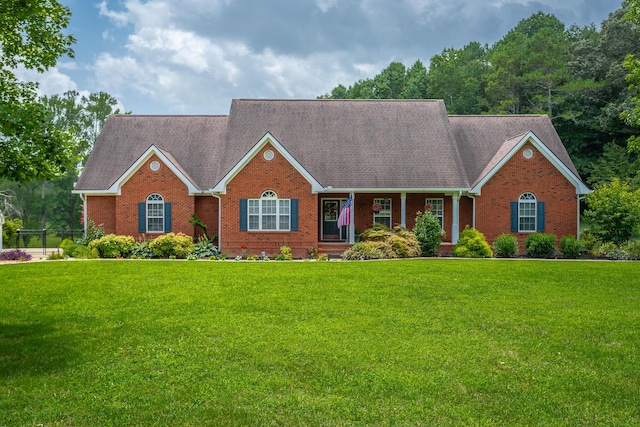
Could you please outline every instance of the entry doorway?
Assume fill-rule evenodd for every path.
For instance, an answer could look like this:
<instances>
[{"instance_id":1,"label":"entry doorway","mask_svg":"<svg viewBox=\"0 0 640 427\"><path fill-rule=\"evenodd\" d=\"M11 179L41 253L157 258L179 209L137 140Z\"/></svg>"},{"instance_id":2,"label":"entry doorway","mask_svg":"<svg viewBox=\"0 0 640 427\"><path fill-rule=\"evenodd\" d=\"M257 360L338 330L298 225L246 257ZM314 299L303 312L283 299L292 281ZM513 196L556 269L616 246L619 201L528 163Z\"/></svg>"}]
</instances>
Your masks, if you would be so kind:
<instances>
[{"instance_id":1,"label":"entry doorway","mask_svg":"<svg viewBox=\"0 0 640 427\"><path fill-rule=\"evenodd\" d=\"M344 226L339 228L337 224L340 212L347 199L322 199L322 212L321 210L322 219L321 240L326 241L334 241L338 242L347 240L348 231L348 227Z\"/></svg>"}]
</instances>

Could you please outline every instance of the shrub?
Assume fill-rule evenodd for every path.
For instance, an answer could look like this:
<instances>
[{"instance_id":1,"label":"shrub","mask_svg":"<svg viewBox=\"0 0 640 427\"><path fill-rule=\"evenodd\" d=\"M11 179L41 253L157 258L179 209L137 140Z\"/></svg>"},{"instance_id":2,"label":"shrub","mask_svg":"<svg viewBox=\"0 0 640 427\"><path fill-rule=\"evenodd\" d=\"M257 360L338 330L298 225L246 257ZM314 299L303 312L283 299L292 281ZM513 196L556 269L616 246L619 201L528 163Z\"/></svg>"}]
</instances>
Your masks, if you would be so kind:
<instances>
[{"instance_id":1,"label":"shrub","mask_svg":"<svg viewBox=\"0 0 640 427\"><path fill-rule=\"evenodd\" d=\"M495 253L496 257L505 258L509 258L513 257L517 254L518 250L518 242L517 238L509 234L502 234L494 241L493 245L493 249Z\"/></svg>"},{"instance_id":2,"label":"shrub","mask_svg":"<svg viewBox=\"0 0 640 427\"><path fill-rule=\"evenodd\" d=\"M16 239L17 234L17 230L22 229L23 223L21 219L15 218L17 219L10 220L10 219L6 220L2 229L2 238L3 244L10 246L11 242ZM0 251L3 249L0 247Z\"/></svg>"},{"instance_id":3,"label":"shrub","mask_svg":"<svg viewBox=\"0 0 640 427\"><path fill-rule=\"evenodd\" d=\"M193 249L193 238L182 233L172 233L174 232L161 236L149 242L149 246L155 255L160 257L175 258L179 258L184 259Z\"/></svg>"},{"instance_id":4,"label":"shrub","mask_svg":"<svg viewBox=\"0 0 640 427\"><path fill-rule=\"evenodd\" d=\"M531 258L554 258L556 249L555 246L556 236L553 234L547 233L531 233L524 242L527 256Z\"/></svg>"},{"instance_id":5,"label":"shrub","mask_svg":"<svg viewBox=\"0 0 640 427\"><path fill-rule=\"evenodd\" d=\"M445 237L446 234L440 225L439 219L428 209L425 213L417 212L417 214L413 231L418 241L423 256L433 256L437 255L437 250L441 243L441 238Z\"/></svg>"},{"instance_id":6,"label":"shrub","mask_svg":"<svg viewBox=\"0 0 640 427\"><path fill-rule=\"evenodd\" d=\"M390 230L387 226L380 224L376 224L372 227L360 234L361 242L368 242L372 244L371 246L376 248L381 251L385 258L403 258L420 256L421 252L419 243L414 233L402 227L396 227Z\"/></svg>"},{"instance_id":7,"label":"shrub","mask_svg":"<svg viewBox=\"0 0 640 427\"><path fill-rule=\"evenodd\" d=\"M135 242L134 238L130 236L118 236L114 234L103 235L101 238L89 242L88 246L89 250L96 248L101 258L116 258L128 256L130 254L132 247Z\"/></svg>"},{"instance_id":8,"label":"shrub","mask_svg":"<svg viewBox=\"0 0 640 427\"><path fill-rule=\"evenodd\" d=\"M279 260L292 260L293 258L291 250L291 248L287 246L284 246L280 247L280 254L274 259Z\"/></svg>"},{"instance_id":9,"label":"shrub","mask_svg":"<svg viewBox=\"0 0 640 427\"><path fill-rule=\"evenodd\" d=\"M632 191L629 185L618 178L614 178L610 183L603 184L596 186L594 192L585 196L588 208L584 213L585 217L590 220L596 234L600 236L604 242L612 242L619 245L629 240L635 232L640 231L640 189Z\"/></svg>"},{"instance_id":10,"label":"shrub","mask_svg":"<svg viewBox=\"0 0 640 427\"><path fill-rule=\"evenodd\" d=\"M379 242L359 242L354 244L351 248L347 249L341 256L343 260L358 260L381 259L385 258L384 254L378 247Z\"/></svg>"},{"instance_id":11,"label":"shrub","mask_svg":"<svg viewBox=\"0 0 640 427\"><path fill-rule=\"evenodd\" d=\"M630 241L627 246L627 250L629 255L629 259L636 260L640 260L640 241Z\"/></svg>"},{"instance_id":12,"label":"shrub","mask_svg":"<svg viewBox=\"0 0 640 427\"><path fill-rule=\"evenodd\" d=\"M458 241L453 247L452 254L455 257L478 258L491 258L493 255L491 248L487 242L483 233L478 230L470 228L468 225L460 234Z\"/></svg>"},{"instance_id":13,"label":"shrub","mask_svg":"<svg viewBox=\"0 0 640 427\"><path fill-rule=\"evenodd\" d=\"M7 250L0 253L0 260L11 261L30 261L33 257L25 251L18 249L10 249L12 250Z\"/></svg>"},{"instance_id":14,"label":"shrub","mask_svg":"<svg viewBox=\"0 0 640 427\"><path fill-rule=\"evenodd\" d=\"M577 259L581 257L585 250L584 244L573 235L569 235L561 238L560 243L560 248L565 258Z\"/></svg>"},{"instance_id":15,"label":"shrub","mask_svg":"<svg viewBox=\"0 0 640 427\"><path fill-rule=\"evenodd\" d=\"M87 232L85 236L77 241L77 244L83 246L87 246L91 241L99 239L105 235L102 225L96 226L94 222L89 219L88 222Z\"/></svg>"},{"instance_id":16,"label":"shrub","mask_svg":"<svg viewBox=\"0 0 640 427\"><path fill-rule=\"evenodd\" d=\"M580 241L581 241L584 247L584 252L588 252L597 255L598 248L602 245L602 242L595 234L588 232L581 233L581 237Z\"/></svg>"},{"instance_id":17,"label":"shrub","mask_svg":"<svg viewBox=\"0 0 640 427\"><path fill-rule=\"evenodd\" d=\"M130 258L134 259L150 259L154 257L154 253L149 244L151 242L145 239L144 241L136 242L132 245Z\"/></svg>"},{"instance_id":18,"label":"shrub","mask_svg":"<svg viewBox=\"0 0 640 427\"><path fill-rule=\"evenodd\" d=\"M193 248L192 255L198 258L208 258L218 254L218 250L216 246L212 244L210 240L203 236L200 236L197 242L193 244Z\"/></svg>"},{"instance_id":19,"label":"shrub","mask_svg":"<svg viewBox=\"0 0 640 427\"><path fill-rule=\"evenodd\" d=\"M360 234L360 241L373 241L384 242L388 238L391 233L390 228L385 225L379 223L375 223L372 227L365 230Z\"/></svg>"},{"instance_id":20,"label":"shrub","mask_svg":"<svg viewBox=\"0 0 640 427\"><path fill-rule=\"evenodd\" d=\"M49 260L60 260L64 259L64 255L62 253L58 252L54 252L50 254L49 254L47 258Z\"/></svg>"}]
</instances>

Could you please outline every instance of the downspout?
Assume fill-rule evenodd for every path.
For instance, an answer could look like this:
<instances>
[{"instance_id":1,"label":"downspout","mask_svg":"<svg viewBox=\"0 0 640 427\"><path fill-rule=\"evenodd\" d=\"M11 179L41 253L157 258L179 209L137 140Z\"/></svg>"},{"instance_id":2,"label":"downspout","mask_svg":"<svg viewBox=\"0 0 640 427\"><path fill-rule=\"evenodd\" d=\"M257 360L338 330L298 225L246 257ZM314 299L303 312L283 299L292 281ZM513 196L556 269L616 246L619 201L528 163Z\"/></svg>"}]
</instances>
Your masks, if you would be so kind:
<instances>
[{"instance_id":1,"label":"downspout","mask_svg":"<svg viewBox=\"0 0 640 427\"><path fill-rule=\"evenodd\" d=\"M87 228L88 230L87 221L88 221L87 214L87 210L86 197L85 193L80 193L80 197L82 202L83 202L83 223L84 235L86 238L87 234Z\"/></svg>"},{"instance_id":2,"label":"downspout","mask_svg":"<svg viewBox=\"0 0 640 427\"><path fill-rule=\"evenodd\" d=\"M587 197L584 195L578 195L577 212L577 228L576 235L578 240L580 240L580 233L581 217L580 212L581 200L583 200Z\"/></svg>"},{"instance_id":3,"label":"downspout","mask_svg":"<svg viewBox=\"0 0 640 427\"><path fill-rule=\"evenodd\" d=\"M474 195L472 195L468 194L467 197L470 197L472 200L472 228L475 229L476 229L476 200Z\"/></svg>"},{"instance_id":4,"label":"downspout","mask_svg":"<svg viewBox=\"0 0 640 427\"><path fill-rule=\"evenodd\" d=\"M222 201L220 196L215 194L212 191L211 195L216 198L218 199L218 237L217 235L218 243L218 252L221 253L222 251L221 228L221 221L222 205Z\"/></svg>"}]
</instances>

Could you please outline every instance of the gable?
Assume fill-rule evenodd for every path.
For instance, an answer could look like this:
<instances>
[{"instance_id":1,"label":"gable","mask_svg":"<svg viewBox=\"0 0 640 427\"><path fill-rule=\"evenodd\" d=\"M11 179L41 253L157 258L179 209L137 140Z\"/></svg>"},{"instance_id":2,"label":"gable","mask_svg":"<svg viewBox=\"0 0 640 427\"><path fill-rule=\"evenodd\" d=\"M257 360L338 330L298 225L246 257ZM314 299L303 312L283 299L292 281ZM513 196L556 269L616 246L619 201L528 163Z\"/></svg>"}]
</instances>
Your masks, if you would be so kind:
<instances>
[{"instance_id":1,"label":"gable","mask_svg":"<svg viewBox=\"0 0 640 427\"><path fill-rule=\"evenodd\" d=\"M187 188L189 196L202 192L195 185L192 180L180 165L176 163L174 158L167 152L152 145L121 175L106 189L89 191L81 191L74 188L73 193L80 193L96 195L100 194L107 195L120 195L122 187L128 182L130 178L154 156L161 165L168 168ZM151 168L148 173L154 172Z\"/></svg>"},{"instance_id":2,"label":"gable","mask_svg":"<svg viewBox=\"0 0 640 427\"><path fill-rule=\"evenodd\" d=\"M478 195L481 194L482 187L515 155L521 151L522 147L526 144L530 144L537 149L537 151L547 159L551 165L567 179L576 188L576 194L585 194L591 192L577 175L569 168L532 132L527 132L526 134L511 138L505 141L485 167L471 187L469 193Z\"/></svg>"},{"instance_id":3,"label":"gable","mask_svg":"<svg viewBox=\"0 0 640 427\"><path fill-rule=\"evenodd\" d=\"M311 185L312 193L322 192L324 188L270 133L266 133L242 158L210 191L216 193L224 194L226 191L227 184L231 182L247 165L252 160L268 145L274 149L279 154Z\"/></svg>"}]
</instances>

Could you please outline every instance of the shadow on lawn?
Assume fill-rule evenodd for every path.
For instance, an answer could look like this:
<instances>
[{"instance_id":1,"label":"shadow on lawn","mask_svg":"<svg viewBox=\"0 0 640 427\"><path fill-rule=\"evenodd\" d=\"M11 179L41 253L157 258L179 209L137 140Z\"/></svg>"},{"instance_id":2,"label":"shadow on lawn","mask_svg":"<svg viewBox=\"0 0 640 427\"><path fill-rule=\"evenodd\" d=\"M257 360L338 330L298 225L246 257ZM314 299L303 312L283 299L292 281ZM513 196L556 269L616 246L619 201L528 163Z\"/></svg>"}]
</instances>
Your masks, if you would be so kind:
<instances>
[{"instance_id":1,"label":"shadow on lawn","mask_svg":"<svg viewBox=\"0 0 640 427\"><path fill-rule=\"evenodd\" d=\"M59 371L64 369L77 355L73 343L74 339L61 333L58 329L44 323L12 324L0 323L0 378L8 378L28 374L34 375Z\"/></svg>"}]
</instances>

